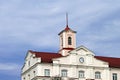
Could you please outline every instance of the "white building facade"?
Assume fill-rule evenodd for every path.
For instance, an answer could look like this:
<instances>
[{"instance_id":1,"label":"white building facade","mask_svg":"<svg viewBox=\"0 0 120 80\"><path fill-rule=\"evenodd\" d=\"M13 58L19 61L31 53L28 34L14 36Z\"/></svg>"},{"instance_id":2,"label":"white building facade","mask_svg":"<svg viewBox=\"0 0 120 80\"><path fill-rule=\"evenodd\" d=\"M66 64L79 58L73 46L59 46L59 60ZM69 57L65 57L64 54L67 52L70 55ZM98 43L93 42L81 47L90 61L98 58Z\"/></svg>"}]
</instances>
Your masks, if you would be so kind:
<instances>
[{"instance_id":1,"label":"white building facade","mask_svg":"<svg viewBox=\"0 0 120 80\"><path fill-rule=\"evenodd\" d=\"M74 31L68 27L68 25L67 24L66 28L59 33L60 41L60 49L58 53L44 52L40 52L29 50L25 58L25 62L22 68L21 77L22 80L120 80L120 58L106 57L100 56L96 56L92 51L87 48L83 46L77 47L76 49L76 31Z\"/></svg>"}]
</instances>

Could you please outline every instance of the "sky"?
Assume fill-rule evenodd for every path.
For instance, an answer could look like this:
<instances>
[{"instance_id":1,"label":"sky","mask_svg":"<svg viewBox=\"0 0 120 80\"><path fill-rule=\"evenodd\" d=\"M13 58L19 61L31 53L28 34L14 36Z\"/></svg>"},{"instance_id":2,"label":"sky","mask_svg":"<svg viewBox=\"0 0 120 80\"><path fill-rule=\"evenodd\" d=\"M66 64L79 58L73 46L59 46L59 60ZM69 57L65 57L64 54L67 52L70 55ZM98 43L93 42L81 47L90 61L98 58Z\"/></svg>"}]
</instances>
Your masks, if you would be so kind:
<instances>
[{"instance_id":1,"label":"sky","mask_svg":"<svg viewBox=\"0 0 120 80\"><path fill-rule=\"evenodd\" d=\"M68 14L68 21L69 27L73 30L77 31L76 37L77 47L83 45L94 52L96 56L120 57L120 4L120 0L0 0L0 78L3 80L20 80L21 73L21 69L23 65L24 61L26 55L28 50L38 51L57 52L59 49L59 38L58 33L63 30L66 26L66 11Z\"/></svg>"}]
</instances>

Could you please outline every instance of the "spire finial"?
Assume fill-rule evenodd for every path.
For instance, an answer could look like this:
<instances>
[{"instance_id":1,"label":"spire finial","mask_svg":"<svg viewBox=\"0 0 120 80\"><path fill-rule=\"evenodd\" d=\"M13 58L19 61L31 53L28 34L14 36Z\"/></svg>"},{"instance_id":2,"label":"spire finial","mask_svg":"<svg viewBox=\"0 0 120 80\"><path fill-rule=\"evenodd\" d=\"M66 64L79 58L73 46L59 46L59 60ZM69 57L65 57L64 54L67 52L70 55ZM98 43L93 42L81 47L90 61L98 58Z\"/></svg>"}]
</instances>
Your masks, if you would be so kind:
<instances>
[{"instance_id":1,"label":"spire finial","mask_svg":"<svg viewBox=\"0 0 120 80\"><path fill-rule=\"evenodd\" d=\"M66 25L68 28L68 13L66 11Z\"/></svg>"}]
</instances>

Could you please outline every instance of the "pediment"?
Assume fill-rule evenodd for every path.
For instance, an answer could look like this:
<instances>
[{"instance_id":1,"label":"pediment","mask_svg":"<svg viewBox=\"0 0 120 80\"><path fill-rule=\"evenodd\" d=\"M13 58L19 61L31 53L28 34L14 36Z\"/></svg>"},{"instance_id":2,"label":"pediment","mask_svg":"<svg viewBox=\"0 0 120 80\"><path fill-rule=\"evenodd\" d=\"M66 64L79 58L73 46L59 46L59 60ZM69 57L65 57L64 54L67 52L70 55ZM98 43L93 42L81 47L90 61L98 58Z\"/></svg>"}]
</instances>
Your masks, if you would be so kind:
<instances>
[{"instance_id":1,"label":"pediment","mask_svg":"<svg viewBox=\"0 0 120 80\"><path fill-rule=\"evenodd\" d=\"M83 55L94 55L92 56L96 55L90 50L84 46L80 46L75 49L71 51L70 50L70 54L74 54Z\"/></svg>"}]
</instances>

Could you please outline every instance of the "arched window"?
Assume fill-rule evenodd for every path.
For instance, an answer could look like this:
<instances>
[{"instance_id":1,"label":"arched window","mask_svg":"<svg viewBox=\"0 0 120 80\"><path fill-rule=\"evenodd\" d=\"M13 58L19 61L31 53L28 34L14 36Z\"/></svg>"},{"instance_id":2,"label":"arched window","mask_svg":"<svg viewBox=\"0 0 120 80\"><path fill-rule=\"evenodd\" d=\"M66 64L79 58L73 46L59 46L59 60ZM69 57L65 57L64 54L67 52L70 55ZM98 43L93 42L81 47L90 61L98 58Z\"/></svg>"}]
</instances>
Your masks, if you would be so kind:
<instances>
[{"instance_id":1,"label":"arched window","mask_svg":"<svg viewBox=\"0 0 120 80\"><path fill-rule=\"evenodd\" d=\"M99 72L95 72L95 79L101 79L101 73Z\"/></svg>"},{"instance_id":2,"label":"arched window","mask_svg":"<svg viewBox=\"0 0 120 80\"><path fill-rule=\"evenodd\" d=\"M68 45L72 45L72 38L70 37L68 37Z\"/></svg>"},{"instance_id":3,"label":"arched window","mask_svg":"<svg viewBox=\"0 0 120 80\"><path fill-rule=\"evenodd\" d=\"M78 77L80 78L84 78L85 76L84 75L84 71L79 71Z\"/></svg>"}]
</instances>

